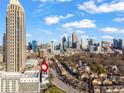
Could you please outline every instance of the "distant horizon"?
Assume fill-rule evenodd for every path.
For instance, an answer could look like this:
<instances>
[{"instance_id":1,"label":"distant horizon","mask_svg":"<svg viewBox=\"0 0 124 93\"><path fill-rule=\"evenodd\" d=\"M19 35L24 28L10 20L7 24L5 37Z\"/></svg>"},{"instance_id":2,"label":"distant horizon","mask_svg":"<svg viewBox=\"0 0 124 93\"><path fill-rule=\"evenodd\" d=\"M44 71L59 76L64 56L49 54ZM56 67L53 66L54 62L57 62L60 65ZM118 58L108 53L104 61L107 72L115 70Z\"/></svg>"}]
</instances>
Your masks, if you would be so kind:
<instances>
[{"instance_id":1,"label":"distant horizon","mask_svg":"<svg viewBox=\"0 0 124 93\"><path fill-rule=\"evenodd\" d=\"M73 0L20 0L20 2L23 6L26 14L26 37L27 45L30 41L34 40L38 41L38 44L43 43L48 43L52 41L53 39L57 43L61 42L62 35L63 36L69 36L74 31L78 34L79 38L83 37L87 37L89 38L93 37L96 38L96 41L109 41L113 40L113 38L117 39L121 39L124 40L124 5L124 0L77 0L79 1ZM2 47L2 42L3 34L5 33L6 29L6 15L7 5L9 4L9 0L0 0L0 44Z\"/></svg>"},{"instance_id":2,"label":"distant horizon","mask_svg":"<svg viewBox=\"0 0 124 93\"><path fill-rule=\"evenodd\" d=\"M98 43L102 43L100 42L105 41L113 43L113 39L119 40L120 39L124 41L124 39L118 38L114 38L111 40L103 40L99 41L96 39L95 38L97 44ZM38 42L37 40L38 45L45 44L50 44L51 42L52 41L46 42ZM63 42L61 41L58 42L54 41L55 46L56 45L58 45ZM32 41L26 42L26 46L28 46L28 43L31 42L32 44L33 39ZM89 40L94 38L81 38L83 39L88 39ZM3 44L0 44L0 46L3 46ZM80 42L82 41L80 40L82 39L78 40ZM67 39L67 37L65 38ZM69 41L65 41L67 42Z\"/></svg>"}]
</instances>

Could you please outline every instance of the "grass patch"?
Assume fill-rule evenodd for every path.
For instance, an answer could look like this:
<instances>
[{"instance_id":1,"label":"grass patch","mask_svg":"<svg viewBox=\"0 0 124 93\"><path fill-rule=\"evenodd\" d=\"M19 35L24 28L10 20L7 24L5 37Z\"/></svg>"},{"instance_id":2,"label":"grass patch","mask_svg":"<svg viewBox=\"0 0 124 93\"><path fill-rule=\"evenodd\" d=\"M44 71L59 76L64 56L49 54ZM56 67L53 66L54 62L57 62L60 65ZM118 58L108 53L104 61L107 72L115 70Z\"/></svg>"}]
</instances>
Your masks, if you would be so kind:
<instances>
[{"instance_id":1,"label":"grass patch","mask_svg":"<svg viewBox=\"0 0 124 93\"><path fill-rule=\"evenodd\" d=\"M51 86L45 90L44 91L43 93L66 93L64 91L55 86Z\"/></svg>"}]
</instances>

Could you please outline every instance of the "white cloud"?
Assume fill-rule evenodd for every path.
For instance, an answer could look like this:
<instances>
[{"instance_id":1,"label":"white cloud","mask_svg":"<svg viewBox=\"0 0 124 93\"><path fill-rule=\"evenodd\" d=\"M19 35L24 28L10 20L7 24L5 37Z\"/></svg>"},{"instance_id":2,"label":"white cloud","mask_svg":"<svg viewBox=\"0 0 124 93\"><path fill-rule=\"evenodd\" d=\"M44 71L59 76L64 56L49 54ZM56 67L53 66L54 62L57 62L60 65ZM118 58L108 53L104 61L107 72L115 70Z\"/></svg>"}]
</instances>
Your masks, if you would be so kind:
<instances>
[{"instance_id":1,"label":"white cloud","mask_svg":"<svg viewBox=\"0 0 124 93\"><path fill-rule=\"evenodd\" d=\"M94 21L88 19L84 19L80 21L76 21L68 23L63 24L62 27L71 28L69 27L78 28L95 28L96 26L94 22Z\"/></svg>"},{"instance_id":2,"label":"white cloud","mask_svg":"<svg viewBox=\"0 0 124 93\"><path fill-rule=\"evenodd\" d=\"M48 35L53 35L53 32L52 31L44 30L45 31L41 31Z\"/></svg>"},{"instance_id":3,"label":"white cloud","mask_svg":"<svg viewBox=\"0 0 124 93\"><path fill-rule=\"evenodd\" d=\"M60 18L56 16L49 16L51 17L47 17L44 19L46 24L50 24L49 25L58 23L60 20Z\"/></svg>"},{"instance_id":4,"label":"white cloud","mask_svg":"<svg viewBox=\"0 0 124 93\"><path fill-rule=\"evenodd\" d=\"M89 1L93 1L99 3L104 2L104 0L86 0Z\"/></svg>"},{"instance_id":5,"label":"white cloud","mask_svg":"<svg viewBox=\"0 0 124 93\"><path fill-rule=\"evenodd\" d=\"M33 0L31 1L35 1L48 2L70 2L72 0Z\"/></svg>"},{"instance_id":6,"label":"white cloud","mask_svg":"<svg viewBox=\"0 0 124 93\"><path fill-rule=\"evenodd\" d=\"M124 29L123 29L119 32L122 34L124 34Z\"/></svg>"},{"instance_id":7,"label":"white cloud","mask_svg":"<svg viewBox=\"0 0 124 93\"><path fill-rule=\"evenodd\" d=\"M56 0L54 1L65 2L70 2L72 0Z\"/></svg>"},{"instance_id":8,"label":"white cloud","mask_svg":"<svg viewBox=\"0 0 124 93\"><path fill-rule=\"evenodd\" d=\"M64 19L69 18L74 16L75 15L68 13L70 14L68 14L65 16L60 16L61 19Z\"/></svg>"},{"instance_id":9,"label":"white cloud","mask_svg":"<svg viewBox=\"0 0 124 93\"><path fill-rule=\"evenodd\" d=\"M52 39L53 42L57 42L57 40L56 39Z\"/></svg>"},{"instance_id":10,"label":"white cloud","mask_svg":"<svg viewBox=\"0 0 124 93\"><path fill-rule=\"evenodd\" d=\"M113 39L113 37L108 35L106 35L101 37L104 39Z\"/></svg>"},{"instance_id":11,"label":"white cloud","mask_svg":"<svg viewBox=\"0 0 124 93\"><path fill-rule=\"evenodd\" d=\"M68 14L65 16L49 16L44 19L46 24L50 25L58 23L61 19L65 19L75 16L72 14Z\"/></svg>"},{"instance_id":12,"label":"white cloud","mask_svg":"<svg viewBox=\"0 0 124 93\"><path fill-rule=\"evenodd\" d=\"M106 13L120 11L124 11L124 1L117 2L105 3L102 4L98 6L96 4L94 1L87 1L89 2L85 2L82 4L78 5L78 9L81 10L83 10L90 13Z\"/></svg>"},{"instance_id":13,"label":"white cloud","mask_svg":"<svg viewBox=\"0 0 124 93\"><path fill-rule=\"evenodd\" d=\"M106 28L102 28L101 31L109 33L111 33L119 31L119 29L114 27L104 27Z\"/></svg>"},{"instance_id":14,"label":"white cloud","mask_svg":"<svg viewBox=\"0 0 124 93\"><path fill-rule=\"evenodd\" d=\"M113 19L113 21L118 22L124 22L124 17L120 18L117 18Z\"/></svg>"},{"instance_id":15,"label":"white cloud","mask_svg":"<svg viewBox=\"0 0 124 93\"><path fill-rule=\"evenodd\" d=\"M81 38L86 39L88 39L90 37L86 35L82 35Z\"/></svg>"},{"instance_id":16,"label":"white cloud","mask_svg":"<svg viewBox=\"0 0 124 93\"><path fill-rule=\"evenodd\" d=\"M55 34L51 31L46 30L42 29L38 29L38 31L40 31L46 34L47 35L52 35Z\"/></svg>"},{"instance_id":17,"label":"white cloud","mask_svg":"<svg viewBox=\"0 0 124 93\"><path fill-rule=\"evenodd\" d=\"M26 34L26 37L32 37L32 35L30 34Z\"/></svg>"},{"instance_id":18,"label":"white cloud","mask_svg":"<svg viewBox=\"0 0 124 93\"><path fill-rule=\"evenodd\" d=\"M104 0L95 0L98 2L102 2Z\"/></svg>"},{"instance_id":19,"label":"white cloud","mask_svg":"<svg viewBox=\"0 0 124 93\"><path fill-rule=\"evenodd\" d=\"M80 30L78 30L74 31L80 34L85 34L85 32Z\"/></svg>"},{"instance_id":20,"label":"white cloud","mask_svg":"<svg viewBox=\"0 0 124 93\"><path fill-rule=\"evenodd\" d=\"M100 31L107 33L111 33L120 34L124 34L124 29L122 28L109 27L104 27L106 28L101 28Z\"/></svg>"}]
</instances>

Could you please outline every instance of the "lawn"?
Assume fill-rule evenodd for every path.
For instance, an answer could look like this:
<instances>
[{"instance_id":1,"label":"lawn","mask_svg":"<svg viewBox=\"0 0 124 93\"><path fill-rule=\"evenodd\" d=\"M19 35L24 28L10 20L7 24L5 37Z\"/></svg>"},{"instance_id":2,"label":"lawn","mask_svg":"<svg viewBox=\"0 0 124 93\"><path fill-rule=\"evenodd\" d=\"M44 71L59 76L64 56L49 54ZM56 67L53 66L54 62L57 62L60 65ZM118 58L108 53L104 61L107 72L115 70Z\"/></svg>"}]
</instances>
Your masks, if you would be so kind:
<instances>
[{"instance_id":1,"label":"lawn","mask_svg":"<svg viewBox=\"0 0 124 93\"><path fill-rule=\"evenodd\" d=\"M66 93L64 91L55 86L53 86L51 87L46 89L43 93Z\"/></svg>"}]
</instances>

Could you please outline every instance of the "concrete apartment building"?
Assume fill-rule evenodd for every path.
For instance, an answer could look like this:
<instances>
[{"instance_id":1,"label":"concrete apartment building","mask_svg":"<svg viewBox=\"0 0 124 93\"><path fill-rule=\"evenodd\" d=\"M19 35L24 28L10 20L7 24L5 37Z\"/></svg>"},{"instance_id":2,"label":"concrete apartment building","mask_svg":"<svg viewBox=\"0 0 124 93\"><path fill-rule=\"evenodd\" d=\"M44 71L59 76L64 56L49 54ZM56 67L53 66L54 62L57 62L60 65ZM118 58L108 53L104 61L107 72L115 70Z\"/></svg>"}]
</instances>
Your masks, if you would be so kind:
<instances>
[{"instance_id":1,"label":"concrete apartment building","mask_svg":"<svg viewBox=\"0 0 124 93\"><path fill-rule=\"evenodd\" d=\"M40 93L40 83L39 78L34 75L35 76L31 75L30 75L26 73L22 74L23 73L13 72L0 72L0 93Z\"/></svg>"},{"instance_id":2,"label":"concrete apartment building","mask_svg":"<svg viewBox=\"0 0 124 93\"><path fill-rule=\"evenodd\" d=\"M26 39L25 35L26 37L25 30L25 13L23 8L19 1L20 0L10 0L10 3L8 4L6 18L6 42L5 40L6 45L5 56L4 55L5 59L3 60L6 60L7 66L6 68L7 72L17 72L24 68L25 59L26 55L25 56L26 48L26 42L25 37Z\"/></svg>"}]
</instances>

